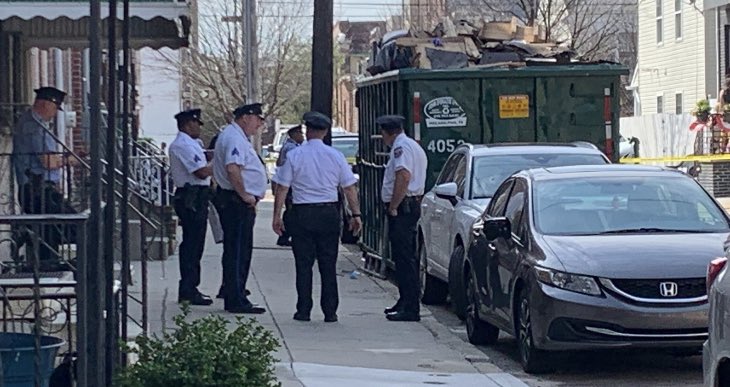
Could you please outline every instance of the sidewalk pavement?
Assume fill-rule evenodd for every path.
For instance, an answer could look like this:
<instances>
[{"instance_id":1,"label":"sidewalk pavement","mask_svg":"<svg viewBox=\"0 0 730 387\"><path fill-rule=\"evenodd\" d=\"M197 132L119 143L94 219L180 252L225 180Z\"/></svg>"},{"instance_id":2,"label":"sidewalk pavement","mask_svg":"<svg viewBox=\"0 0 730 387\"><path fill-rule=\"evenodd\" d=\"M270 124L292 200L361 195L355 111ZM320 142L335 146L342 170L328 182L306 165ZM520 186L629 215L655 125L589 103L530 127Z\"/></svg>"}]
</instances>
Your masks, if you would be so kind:
<instances>
[{"instance_id":1,"label":"sidewalk pavement","mask_svg":"<svg viewBox=\"0 0 730 387\"><path fill-rule=\"evenodd\" d=\"M422 307L422 321L405 323L389 322L384 318L383 309L394 304L398 290L389 282L362 275L349 276L360 265L360 256L353 247L351 252L341 246L338 267L340 299L339 323L324 323L319 304L319 276L315 267L314 309L311 322L299 322L292 319L296 301L293 254L290 249L277 247L275 234L271 231L272 203L267 201L260 203L255 232L254 258L248 285L251 301L267 308L267 314L255 316L256 320L275 334L282 344L277 353L277 374L284 387L303 386L307 387L420 386L427 384L467 387L527 386L512 375L504 373L490 362L485 354L454 335L449 329L437 322L426 307ZM149 290L150 330L155 333L172 326L172 317L180 312L177 302L177 282L179 277L177 255L165 261L149 263ZM221 281L221 263L222 245L214 243L209 231L202 267L201 292L215 297ZM213 305L206 307L193 307L191 315L198 318L211 313L232 316L223 310L222 300L216 300Z\"/></svg>"}]
</instances>

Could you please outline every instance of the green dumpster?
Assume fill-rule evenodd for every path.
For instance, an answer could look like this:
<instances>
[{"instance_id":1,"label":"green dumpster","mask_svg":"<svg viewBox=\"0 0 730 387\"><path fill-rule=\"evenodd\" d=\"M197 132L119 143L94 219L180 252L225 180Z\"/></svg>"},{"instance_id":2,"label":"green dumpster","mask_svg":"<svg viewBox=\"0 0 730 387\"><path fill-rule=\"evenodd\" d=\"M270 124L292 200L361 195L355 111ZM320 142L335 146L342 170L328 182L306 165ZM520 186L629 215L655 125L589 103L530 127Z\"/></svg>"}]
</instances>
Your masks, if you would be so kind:
<instances>
[{"instance_id":1,"label":"green dumpster","mask_svg":"<svg viewBox=\"0 0 730 387\"><path fill-rule=\"evenodd\" d=\"M621 75L629 75L626 67L614 64L581 64L559 65L551 64L514 68L502 67L447 70L404 69L362 79L358 84L356 103L359 110L359 153L358 166L364 226L361 245L366 257L382 261L372 270L383 273L386 265L390 265L385 212L380 199L380 191L384 167L388 160L388 151L383 143L375 121L378 116L386 114L399 114L406 117L406 133L420 142L429 157L426 191L430 190L448 156L460 143L539 142L561 142L584 141L594 144L614 161L618 159L619 122Z\"/></svg>"}]
</instances>

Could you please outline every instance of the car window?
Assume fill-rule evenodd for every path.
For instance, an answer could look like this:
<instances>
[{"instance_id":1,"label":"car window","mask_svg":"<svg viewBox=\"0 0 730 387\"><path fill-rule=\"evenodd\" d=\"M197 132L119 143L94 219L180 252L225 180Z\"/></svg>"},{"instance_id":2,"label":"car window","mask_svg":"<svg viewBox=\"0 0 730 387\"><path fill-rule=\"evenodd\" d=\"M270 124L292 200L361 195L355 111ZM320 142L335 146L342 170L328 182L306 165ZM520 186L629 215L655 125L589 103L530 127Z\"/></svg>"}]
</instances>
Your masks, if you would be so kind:
<instances>
[{"instance_id":1,"label":"car window","mask_svg":"<svg viewBox=\"0 0 730 387\"><path fill-rule=\"evenodd\" d=\"M453 176L453 180L457 185L457 196L464 198L464 193L466 178L466 157L460 157Z\"/></svg>"},{"instance_id":2,"label":"car window","mask_svg":"<svg viewBox=\"0 0 730 387\"><path fill-rule=\"evenodd\" d=\"M519 171L534 168L545 168L578 165L600 165L609 163L604 156L598 153L592 154L569 154L549 153L547 154L524 154L502 155L489 155L476 157L473 162L472 171L471 198L475 199L484 198L491 198L497 188L506 178Z\"/></svg>"},{"instance_id":3,"label":"car window","mask_svg":"<svg viewBox=\"0 0 730 387\"><path fill-rule=\"evenodd\" d=\"M505 211L506 204L509 197L514 180L509 180L499 187L495 194L493 201L489 205L487 212L488 217L499 217L503 215Z\"/></svg>"},{"instance_id":4,"label":"car window","mask_svg":"<svg viewBox=\"0 0 730 387\"><path fill-rule=\"evenodd\" d=\"M357 156L358 151L359 139L356 137L332 137L332 147L336 149L342 153L347 158L353 158Z\"/></svg>"},{"instance_id":5,"label":"car window","mask_svg":"<svg viewBox=\"0 0 730 387\"><path fill-rule=\"evenodd\" d=\"M721 210L693 179L686 176L669 176L662 174L654 176L626 177L588 177L544 180L536 182L533 199L535 224L542 233L558 235L585 235L639 231L650 232L727 232L730 228L727 219Z\"/></svg>"},{"instance_id":6,"label":"car window","mask_svg":"<svg viewBox=\"0 0 730 387\"><path fill-rule=\"evenodd\" d=\"M457 166L460 159L463 158L463 154L459 153L458 154L454 154L448 159L443 168L435 184L438 185L453 181L453 176Z\"/></svg>"},{"instance_id":7,"label":"car window","mask_svg":"<svg viewBox=\"0 0 730 387\"><path fill-rule=\"evenodd\" d=\"M506 207L505 216L510 222L512 226L513 233L519 237L521 237L520 228L526 200L527 186L523 179L516 179Z\"/></svg>"}]
</instances>

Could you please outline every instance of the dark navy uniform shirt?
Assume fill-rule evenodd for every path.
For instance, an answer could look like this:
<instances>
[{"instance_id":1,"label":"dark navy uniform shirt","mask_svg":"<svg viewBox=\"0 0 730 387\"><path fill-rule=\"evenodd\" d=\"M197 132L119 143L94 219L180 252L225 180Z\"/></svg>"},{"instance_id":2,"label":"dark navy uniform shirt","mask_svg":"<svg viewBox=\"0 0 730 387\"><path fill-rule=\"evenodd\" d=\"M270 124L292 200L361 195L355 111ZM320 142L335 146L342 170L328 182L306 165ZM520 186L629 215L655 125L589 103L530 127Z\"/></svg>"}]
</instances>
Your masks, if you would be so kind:
<instances>
[{"instance_id":1,"label":"dark navy uniform shirt","mask_svg":"<svg viewBox=\"0 0 730 387\"><path fill-rule=\"evenodd\" d=\"M49 129L49 122L43 121L41 117L30 109L20 117L14 128L13 137L13 154L12 158L16 176L17 183L20 185L27 183L29 179L27 173L34 175L42 175L42 180L57 183L60 181L61 169L46 169L41 161L42 154L57 152L57 145L54 138L47 132Z\"/></svg>"}]
</instances>

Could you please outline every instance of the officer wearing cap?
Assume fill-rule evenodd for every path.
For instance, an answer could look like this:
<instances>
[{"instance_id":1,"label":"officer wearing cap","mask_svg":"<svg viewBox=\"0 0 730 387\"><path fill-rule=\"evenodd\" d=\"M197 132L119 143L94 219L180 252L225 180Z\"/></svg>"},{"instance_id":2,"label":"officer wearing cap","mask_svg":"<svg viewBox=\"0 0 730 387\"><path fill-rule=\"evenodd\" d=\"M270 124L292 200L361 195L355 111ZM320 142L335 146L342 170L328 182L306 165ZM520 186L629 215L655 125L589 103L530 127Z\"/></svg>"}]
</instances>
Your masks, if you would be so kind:
<instances>
[{"instance_id":1,"label":"officer wearing cap","mask_svg":"<svg viewBox=\"0 0 730 387\"><path fill-rule=\"evenodd\" d=\"M281 167L286 161L288 152L296 148L304 142L304 135L300 124L289 129L287 132L288 137L281 149L278 157L276 163L277 168ZM292 194L290 190L286 198L285 209L283 216L284 222L286 224L289 218L292 201ZM289 232L284 231L282 235L280 235L277 241L277 245L282 246L291 246ZM277 186L275 182L273 182L273 191L275 194Z\"/></svg>"},{"instance_id":2,"label":"officer wearing cap","mask_svg":"<svg viewBox=\"0 0 730 387\"><path fill-rule=\"evenodd\" d=\"M310 313L313 306L312 293L312 269L316 259L321 277L321 297L320 304L324 314L325 322L337 322L338 295L336 267L341 222L338 202L338 187L343 187L353 214L349 227L356 235L361 229L360 212L355 178L342 153L322 142L331 126L331 120L326 116L318 112L309 112L303 116L307 129L306 134L307 142L289 152L286 162L277 170L274 180L279 186L276 193L272 227L277 234L281 235L286 229L292 237L292 247L295 258L296 270L296 285L298 297L294 319L300 321L310 321ZM291 187L293 205L290 218L285 226L281 216L281 208Z\"/></svg>"},{"instance_id":3,"label":"officer wearing cap","mask_svg":"<svg viewBox=\"0 0 730 387\"><path fill-rule=\"evenodd\" d=\"M200 263L204 248L207 227L208 207L210 192L210 177L212 173L212 167L208 164L204 151L199 142L202 122L200 109L182 111L175 116L179 132L176 138L169 146L170 174L176 188L174 195L174 208L182 227L183 233L180 247L179 260L180 278L178 290L178 302L188 302L193 305L212 305L212 299L198 290L201 275Z\"/></svg>"},{"instance_id":4,"label":"officer wearing cap","mask_svg":"<svg viewBox=\"0 0 730 387\"><path fill-rule=\"evenodd\" d=\"M32 107L23 114L14 126L13 135L13 149L12 160L17 184L19 188L18 199L24 212L29 214L77 213L64 198L60 190L61 171L64 166L64 159L53 136L50 124L61 108L67 93L52 87L42 87L35 90L36 96ZM58 246L64 242L73 242L75 235L74 228L69 228L63 233L56 227L48 226L40 237L43 241L38 248L41 265L45 270L55 270L60 257ZM75 164L76 159L68 159L68 163Z\"/></svg>"},{"instance_id":5,"label":"officer wearing cap","mask_svg":"<svg viewBox=\"0 0 730 387\"><path fill-rule=\"evenodd\" d=\"M245 292L246 285L251 263L253 248L253 231L256 215L256 205L264 197L268 183L268 177L263 163L248 138L253 135L265 124L260 103L239 106L233 113L235 119L219 134L214 151L214 178L218 185L216 196L223 230L224 246L223 260L224 264L224 309L232 313L250 313L257 314L264 313L265 309L257 306L250 302Z\"/></svg>"},{"instance_id":6,"label":"officer wearing cap","mask_svg":"<svg viewBox=\"0 0 730 387\"><path fill-rule=\"evenodd\" d=\"M379 125L384 143L391 148L389 159L384 172L381 196L387 211L391 252L395 265L396 279L399 290L399 299L395 306L385 310L387 319L393 321L420 321L419 282L419 262L416 249L417 235L417 225L420 215L420 203L425 187L427 164L426 154L419 144L404 133L403 126L405 119L401 116L382 116L375 121Z\"/></svg>"}]
</instances>

